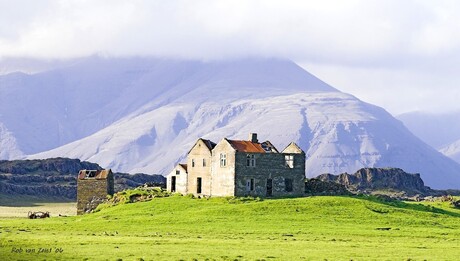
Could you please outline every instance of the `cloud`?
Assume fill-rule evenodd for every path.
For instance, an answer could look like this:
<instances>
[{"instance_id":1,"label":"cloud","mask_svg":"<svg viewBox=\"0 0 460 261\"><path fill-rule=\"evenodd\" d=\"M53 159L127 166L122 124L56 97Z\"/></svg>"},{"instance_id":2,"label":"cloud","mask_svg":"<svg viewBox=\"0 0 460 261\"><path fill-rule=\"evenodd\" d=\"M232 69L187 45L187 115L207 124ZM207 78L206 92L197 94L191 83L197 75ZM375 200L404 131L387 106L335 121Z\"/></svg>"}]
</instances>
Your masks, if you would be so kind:
<instances>
[{"instance_id":1,"label":"cloud","mask_svg":"<svg viewBox=\"0 0 460 261\"><path fill-rule=\"evenodd\" d=\"M364 81L370 81L380 88L412 90L417 86L418 91L441 89L453 97L460 98L453 90L455 82L459 82L460 32L459 24L460 2L448 0L431 1L427 0L347 0L300 1L270 0L199 0L193 1L179 0L157 1L88 0L48 1L21 0L12 2L0 0L0 57L16 56L46 58L69 58L100 54L110 56L149 55L197 59L224 59L251 56L263 56L288 58L318 70L326 81L346 85L355 85L353 94L361 95L369 101L378 96ZM415 97L401 96L408 98L408 103Z\"/></svg>"},{"instance_id":2,"label":"cloud","mask_svg":"<svg viewBox=\"0 0 460 261\"><path fill-rule=\"evenodd\" d=\"M224 1L61 1L39 2L44 5L37 9L37 1L22 1L15 5L10 2L1 4L3 25L0 34L0 56L14 56L71 57L101 53L112 55L160 55L207 59L213 59L252 55L281 56L297 60L308 59L323 62L359 63L392 62L385 60L402 54L419 55L433 49L456 48L456 42L449 41L458 26L454 18L455 11L460 11L455 2L444 2L435 8L423 2L401 1L342 1L338 0L318 1L244 1L240 0ZM437 37L432 38L433 31Z\"/></svg>"}]
</instances>

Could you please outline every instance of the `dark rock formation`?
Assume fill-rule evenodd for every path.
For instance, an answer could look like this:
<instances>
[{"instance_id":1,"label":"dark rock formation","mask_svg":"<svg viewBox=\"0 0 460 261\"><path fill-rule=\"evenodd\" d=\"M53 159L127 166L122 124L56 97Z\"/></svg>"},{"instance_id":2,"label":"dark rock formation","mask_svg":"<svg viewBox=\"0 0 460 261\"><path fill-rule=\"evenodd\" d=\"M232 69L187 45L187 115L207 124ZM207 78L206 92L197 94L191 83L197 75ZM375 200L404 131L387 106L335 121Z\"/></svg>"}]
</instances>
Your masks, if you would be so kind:
<instances>
[{"instance_id":1,"label":"dark rock formation","mask_svg":"<svg viewBox=\"0 0 460 261\"><path fill-rule=\"evenodd\" d=\"M57 158L52 159L38 160L28 160L0 161L0 194L5 195L27 195L45 198L49 198L67 200L75 200L77 191L76 187L77 175L80 169L91 169L98 170L102 169L98 164L82 161L77 159ZM159 186L164 186L165 182L165 178L160 175L134 174L134 175L123 173L114 173L115 185L115 191L120 191L124 189L136 187L148 183L153 183Z\"/></svg>"},{"instance_id":2,"label":"dark rock formation","mask_svg":"<svg viewBox=\"0 0 460 261\"><path fill-rule=\"evenodd\" d=\"M339 175L325 174L320 175L316 178L323 181L333 182L344 185L349 190L355 192L365 192L380 190L384 190L404 193L406 196L421 195L429 195L434 191L425 185L419 174L413 174L407 173L401 169L397 168L363 168L352 174L343 173Z\"/></svg>"},{"instance_id":3,"label":"dark rock formation","mask_svg":"<svg viewBox=\"0 0 460 261\"><path fill-rule=\"evenodd\" d=\"M317 178L311 178L313 179L308 179L305 183L305 194L308 195L349 195L351 194L344 185L336 183L337 182L327 181L323 181Z\"/></svg>"}]
</instances>

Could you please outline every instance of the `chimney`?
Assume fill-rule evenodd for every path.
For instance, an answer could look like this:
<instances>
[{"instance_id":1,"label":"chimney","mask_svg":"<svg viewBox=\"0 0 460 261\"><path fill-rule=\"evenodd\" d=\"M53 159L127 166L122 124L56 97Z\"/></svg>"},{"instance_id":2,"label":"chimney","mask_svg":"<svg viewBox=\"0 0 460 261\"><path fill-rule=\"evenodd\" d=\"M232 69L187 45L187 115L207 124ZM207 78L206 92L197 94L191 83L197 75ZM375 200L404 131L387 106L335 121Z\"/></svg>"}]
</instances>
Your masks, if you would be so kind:
<instances>
[{"instance_id":1,"label":"chimney","mask_svg":"<svg viewBox=\"0 0 460 261\"><path fill-rule=\"evenodd\" d=\"M250 133L249 136L249 141L253 142L254 143L258 143L257 134L258 133Z\"/></svg>"}]
</instances>

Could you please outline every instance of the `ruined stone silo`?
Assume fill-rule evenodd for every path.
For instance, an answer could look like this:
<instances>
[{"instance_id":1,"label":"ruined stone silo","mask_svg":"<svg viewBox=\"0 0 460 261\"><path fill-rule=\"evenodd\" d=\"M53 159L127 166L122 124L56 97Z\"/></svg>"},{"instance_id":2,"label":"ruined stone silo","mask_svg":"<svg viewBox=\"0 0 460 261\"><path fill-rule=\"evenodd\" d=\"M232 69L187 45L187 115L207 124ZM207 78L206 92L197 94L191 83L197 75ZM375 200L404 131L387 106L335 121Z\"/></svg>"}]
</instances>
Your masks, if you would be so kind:
<instances>
[{"instance_id":1,"label":"ruined stone silo","mask_svg":"<svg viewBox=\"0 0 460 261\"><path fill-rule=\"evenodd\" d=\"M113 174L110 168L106 170L80 170L78 175L77 182L77 215L81 215L90 211L94 209L101 203L106 199L107 195L113 195L114 191L114 181Z\"/></svg>"}]
</instances>

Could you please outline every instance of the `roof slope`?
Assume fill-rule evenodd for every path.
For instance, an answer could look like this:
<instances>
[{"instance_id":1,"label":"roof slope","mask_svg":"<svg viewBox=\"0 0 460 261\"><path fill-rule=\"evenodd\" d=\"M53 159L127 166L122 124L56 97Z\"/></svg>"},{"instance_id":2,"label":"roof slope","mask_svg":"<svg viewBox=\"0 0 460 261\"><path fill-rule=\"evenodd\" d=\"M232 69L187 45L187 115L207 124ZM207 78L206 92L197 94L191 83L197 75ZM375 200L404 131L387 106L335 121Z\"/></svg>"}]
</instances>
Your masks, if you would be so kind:
<instances>
[{"instance_id":1,"label":"roof slope","mask_svg":"<svg viewBox=\"0 0 460 261\"><path fill-rule=\"evenodd\" d=\"M227 140L236 151L240 152L259 153L264 153L266 152L262 147L260 143L255 143L250 141L240 140L228 140L227 138Z\"/></svg>"},{"instance_id":2,"label":"roof slope","mask_svg":"<svg viewBox=\"0 0 460 261\"><path fill-rule=\"evenodd\" d=\"M111 169L105 169L103 170L80 170L78 175L78 179L85 179L89 178L94 179L107 179L110 173L112 173Z\"/></svg>"}]
</instances>

